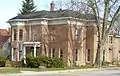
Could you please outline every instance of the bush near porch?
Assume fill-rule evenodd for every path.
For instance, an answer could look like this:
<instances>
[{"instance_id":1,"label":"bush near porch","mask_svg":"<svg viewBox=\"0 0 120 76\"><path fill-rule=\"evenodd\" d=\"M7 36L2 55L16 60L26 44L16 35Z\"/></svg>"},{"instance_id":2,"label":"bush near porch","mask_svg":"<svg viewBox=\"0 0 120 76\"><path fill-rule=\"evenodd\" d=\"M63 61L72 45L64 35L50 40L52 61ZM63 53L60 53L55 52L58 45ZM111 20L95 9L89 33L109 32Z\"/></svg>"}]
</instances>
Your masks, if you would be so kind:
<instances>
[{"instance_id":1,"label":"bush near porch","mask_svg":"<svg viewBox=\"0 0 120 76\"><path fill-rule=\"evenodd\" d=\"M0 67L5 67L6 61L7 60L4 56L0 56Z\"/></svg>"},{"instance_id":2,"label":"bush near porch","mask_svg":"<svg viewBox=\"0 0 120 76\"><path fill-rule=\"evenodd\" d=\"M41 68L39 67L44 66L46 68L64 68L65 67L65 63L64 63L63 59L59 58L54 58L43 56L35 57L28 55L26 58L26 65L23 64L23 61L25 60L22 60L23 67L24 66L31 68Z\"/></svg>"}]
</instances>

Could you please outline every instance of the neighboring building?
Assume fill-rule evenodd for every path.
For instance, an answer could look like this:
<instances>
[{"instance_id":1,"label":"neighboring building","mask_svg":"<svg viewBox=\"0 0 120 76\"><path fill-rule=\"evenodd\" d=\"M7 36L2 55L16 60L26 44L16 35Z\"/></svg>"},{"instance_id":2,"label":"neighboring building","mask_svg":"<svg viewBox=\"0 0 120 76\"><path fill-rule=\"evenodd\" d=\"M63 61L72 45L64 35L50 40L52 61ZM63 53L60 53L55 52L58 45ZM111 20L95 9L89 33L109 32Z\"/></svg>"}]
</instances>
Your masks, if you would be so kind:
<instances>
[{"instance_id":1,"label":"neighboring building","mask_svg":"<svg viewBox=\"0 0 120 76\"><path fill-rule=\"evenodd\" d=\"M72 65L76 64L77 65L84 65L87 63L94 63L95 59L96 52L97 48L97 32L95 24L94 16L88 17L81 14L79 14L81 19L74 18L74 13L78 14L78 12L76 12L68 10L64 10L54 11L54 9L52 7L55 7L51 4L52 8L51 6L51 11L40 11L26 15L19 15L9 20L8 23L10 23L11 27L11 60L14 61L19 61L23 58L26 58L26 55L30 54L34 56L35 57L41 55L52 57L57 57L62 58L66 61L69 66ZM112 39L113 37L115 38L114 43L114 45L110 42L111 38L111 34L106 43L106 47L105 51L101 55L105 61L110 62L112 62L115 57L117 60L116 56L113 56L113 54L117 53L120 49L117 47L115 46L119 46L119 37L114 37L112 34ZM112 48L112 52L111 49L111 44L116 48L113 48L117 50L114 51Z\"/></svg>"},{"instance_id":2,"label":"neighboring building","mask_svg":"<svg viewBox=\"0 0 120 76\"><path fill-rule=\"evenodd\" d=\"M9 36L10 38L9 32L5 29L0 29L0 55L7 57L10 56L10 43Z\"/></svg>"}]
</instances>

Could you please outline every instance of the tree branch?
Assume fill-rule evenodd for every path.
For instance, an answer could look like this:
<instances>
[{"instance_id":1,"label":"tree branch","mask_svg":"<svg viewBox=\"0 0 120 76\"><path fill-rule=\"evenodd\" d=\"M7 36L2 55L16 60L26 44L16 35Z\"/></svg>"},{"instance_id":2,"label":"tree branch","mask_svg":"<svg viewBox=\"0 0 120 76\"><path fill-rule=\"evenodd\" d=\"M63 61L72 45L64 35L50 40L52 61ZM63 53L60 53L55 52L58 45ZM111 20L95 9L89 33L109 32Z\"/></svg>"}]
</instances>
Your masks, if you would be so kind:
<instances>
[{"instance_id":1,"label":"tree branch","mask_svg":"<svg viewBox=\"0 0 120 76\"><path fill-rule=\"evenodd\" d=\"M119 6L112 19L110 23L110 25L106 32L105 31L105 36L109 33L111 29L114 24L115 20L119 17L120 17L120 13L119 15L120 10L120 6Z\"/></svg>"}]
</instances>

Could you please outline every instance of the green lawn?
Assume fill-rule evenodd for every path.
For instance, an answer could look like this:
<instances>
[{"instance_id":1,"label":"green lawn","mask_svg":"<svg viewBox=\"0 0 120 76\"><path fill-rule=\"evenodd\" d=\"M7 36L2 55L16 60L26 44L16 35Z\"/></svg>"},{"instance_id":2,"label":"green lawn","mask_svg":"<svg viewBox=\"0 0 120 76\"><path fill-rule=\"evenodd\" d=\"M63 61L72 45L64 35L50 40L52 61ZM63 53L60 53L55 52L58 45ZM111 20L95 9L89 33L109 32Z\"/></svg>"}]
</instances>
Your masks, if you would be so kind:
<instances>
[{"instance_id":1,"label":"green lawn","mask_svg":"<svg viewBox=\"0 0 120 76\"><path fill-rule=\"evenodd\" d=\"M42 69L36 68L20 68L21 71L55 71L62 70L66 70L79 69L85 69L86 67L74 67L70 68L69 67L65 68L42 68L44 69L40 68ZM89 68L94 68L92 67L87 67Z\"/></svg>"},{"instance_id":2,"label":"green lawn","mask_svg":"<svg viewBox=\"0 0 120 76\"><path fill-rule=\"evenodd\" d=\"M45 68L41 69L35 68L19 68L7 67L4 67L0 68L0 74L4 73L4 74L8 73L12 74L10 73L20 73L22 71L38 71L36 72L41 71L51 71L64 70L76 69L78 68Z\"/></svg>"},{"instance_id":3,"label":"green lawn","mask_svg":"<svg viewBox=\"0 0 120 76\"><path fill-rule=\"evenodd\" d=\"M11 74L11 73L20 73L21 71L36 71L39 72L39 71L58 71L59 70L83 69L83 68L85 69L85 68L87 68L87 67L72 67L72 68L67 67L67 68L41 68L40 70L39 68L14 68L14 67L2 67L2 68L0 68L0 74L3 73L5 74L5 73L10 73ZM88 67L88 68L91 68L91 67ZM93 67L92 68L93 68Z\"/></svg>"},{"instance_id":4,"label":"green lawn","mask_svg":"<svg viewBox=\"0 0 120 76\"><path fill-rule=\"evenodd\" d=\"M17 68L7 67L2 68L0 69L0 73L5 73L3 74L10 73L20 73L20 70Z\"/></svg>"},{"instance_id":5,"label":"green lawn","mask_svg":"<svg viewBox=\"0 0 120 76\"><path fill-rule=\"evenodd\" d=\"M51 71L64 70L70 70L70 68L46 68L42 69L34 68L20 68L21 71ZM71 67L71 69L72 69L72 68Z\"/></svg>"}]
</instances>

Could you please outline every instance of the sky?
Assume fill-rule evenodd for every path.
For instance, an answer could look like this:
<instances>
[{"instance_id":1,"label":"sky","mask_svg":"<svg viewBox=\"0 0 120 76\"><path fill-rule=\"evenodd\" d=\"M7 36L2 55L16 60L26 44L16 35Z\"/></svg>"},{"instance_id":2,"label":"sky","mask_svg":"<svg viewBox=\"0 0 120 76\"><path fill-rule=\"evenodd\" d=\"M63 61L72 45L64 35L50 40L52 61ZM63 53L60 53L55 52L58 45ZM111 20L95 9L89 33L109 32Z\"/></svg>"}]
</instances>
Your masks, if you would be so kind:
<instances>
[{"instance_id":1,"label":"sky","mask_svg":"<svg viewBox=\"0 0 120 76\"><path fill-rule=\"evenodd\" d=\"M15 16L19 13L19 9L23 6L21 6L23 0L2 0L0 3L0 28L2 29L6 29L10 27L10 26L7 22L9 19ZM36 7L37 5L37 10L49 10L49 4L54 0L34 0L35 2Z\"/></svg>"}]
</instances>

